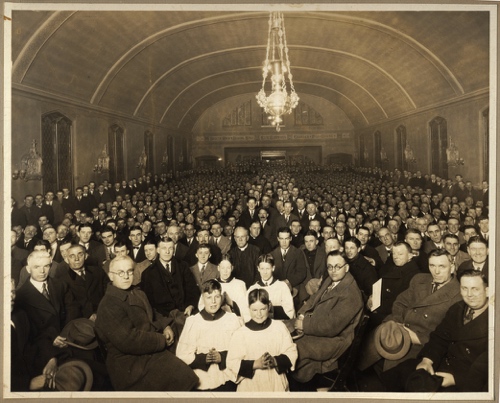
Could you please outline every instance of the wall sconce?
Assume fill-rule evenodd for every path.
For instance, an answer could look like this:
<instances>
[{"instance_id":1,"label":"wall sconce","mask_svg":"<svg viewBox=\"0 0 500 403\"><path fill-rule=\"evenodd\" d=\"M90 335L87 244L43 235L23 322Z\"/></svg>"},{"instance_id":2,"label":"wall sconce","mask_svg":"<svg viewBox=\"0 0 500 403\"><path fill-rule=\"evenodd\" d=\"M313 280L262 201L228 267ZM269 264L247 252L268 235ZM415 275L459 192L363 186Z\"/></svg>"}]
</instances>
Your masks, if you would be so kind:
<instances>
[{"instance_id":1,"label":"wall sconce","mask_svg":"<svg viewBox=\"0 0 500 403\"><path fill-rule=\"evenodd\" d=\"M166 148L162 158L162 163L160 164L164 167L167 167L168 165L168 151Z\"/></svg>"},{"instance_id":2,"label":"wall sconce","mask_svg":"<svg viewBox=\"0 0 500 403\"><path fill-rule=\"evenodd\" d=\"M363 157L365 161L367 161L369 157L369 154L365 146L363 153Z\"/></svg>"},{"instance_id":3,"label":"wall sconce","mask_svg":"<svg viewBox=\"0 0 500 403\"><path fill-rule=\"evenodd\" d=\"M389 160L387 156L387 154L384 148L382 146L380 152L381 162L387 163Z\"/></svg>"},{"instance_id":4,"label":"wall sconce","mask_svg":"<svg viewBox=\"0 0 500 403\"><path fill-rule=\"evenodd\" d=\"M405 161L408 163L416 163L416 159L414 156L413 151L409 143L407 142L406 141L405 151L404 149Z\"/></svg>"},{"instance_id":5,"label":"wall sconce","mask_svg":"<svg viewBox=\"0 0 500 403\"><path fill-rule=\"evenodd\" d=\"M36 140L32 140L32 145L29 152L21 157L21 169L19 170L16 169L12 171L12 179L15 180L19 179L27 181L30 180L41 180L43 177L42 173L42 169L43 161L41 155L37 152L36 147Z\"/></svg>"},{"instance_id":6,"label":"wall sconce","mask_svg":"<svg viewBox=\"0 0 500 403\"><path fill-rule=\"evenodd\" d=\"M450 137L450 144L448 148L446 149L447 157L447 164L450 166L457 166L464 165L464 159L460 158L459 151L455 144L453 142L451 136Z\"/></svg>"},{"instance_id":7,"label":"wall sconce","mask_svg":"<svg viewBox=\"0 0 500 403\"><path fill-rule=\"evenodd\" d=\"M101 174L106 173L109 171L109 166L110 158L108 154L107 153L107 144L104 144L104 147L101 153L98 158L97 163L93 168L93 172Z\"/></svg>"},{"instance_id":8,"label":"wall sconce","mask_svg":"<svg viewBox=\"0 0 500 403\"><path fill-rule=\"evenodd\" d=\"M145 150L145 146L140 156L138 161L137 168L141 169L145 169L147 164L147 156Z\"/></svg>"}]
</instances>

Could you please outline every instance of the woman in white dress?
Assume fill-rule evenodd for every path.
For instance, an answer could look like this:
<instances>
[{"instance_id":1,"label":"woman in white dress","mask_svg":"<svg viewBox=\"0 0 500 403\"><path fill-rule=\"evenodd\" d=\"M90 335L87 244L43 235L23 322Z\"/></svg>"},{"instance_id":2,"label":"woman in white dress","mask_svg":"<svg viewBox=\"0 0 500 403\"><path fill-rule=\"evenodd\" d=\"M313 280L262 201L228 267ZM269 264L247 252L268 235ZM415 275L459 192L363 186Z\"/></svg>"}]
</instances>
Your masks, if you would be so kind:
<instances>
[{"instance_id":1,"label":"woman in white dress","mask_svg":"<svg viewBox=\"0 0 500 403\"><path fill-rule=\"evenodd\" d=\"M250 317L252 318L243 326L234 332L230 342L227 359L227 368L232 371L238 385L237 391L259 391L263 392L276 391L288 391L289 387L286 373L293 370L298 355L296 346L293 342L289 332L283 322L269 319L270 300L268 292L263 289L255 289L248 294Z\"/></svg>"}]
</instances>

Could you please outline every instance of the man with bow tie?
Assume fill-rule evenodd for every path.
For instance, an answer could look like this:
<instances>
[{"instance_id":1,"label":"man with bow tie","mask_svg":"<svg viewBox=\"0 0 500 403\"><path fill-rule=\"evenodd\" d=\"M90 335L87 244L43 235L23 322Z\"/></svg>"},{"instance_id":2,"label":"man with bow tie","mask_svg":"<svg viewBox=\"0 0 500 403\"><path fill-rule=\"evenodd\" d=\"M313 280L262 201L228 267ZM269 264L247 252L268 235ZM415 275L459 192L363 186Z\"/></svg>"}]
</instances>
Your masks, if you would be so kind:
<instances>
[{"instance_id":1,"label":"man with bow tie","mask_svg":"<svg viewBox=\"0 0 500 403\"><path fill-rule=\"evenodd\" d=\"M129 235L129 239L131 244L130 248L129 255L136 263L144 261L146 258L142 238L142 230L139 225L135 225L130 231Z\"/></svg>"}]
</instances>

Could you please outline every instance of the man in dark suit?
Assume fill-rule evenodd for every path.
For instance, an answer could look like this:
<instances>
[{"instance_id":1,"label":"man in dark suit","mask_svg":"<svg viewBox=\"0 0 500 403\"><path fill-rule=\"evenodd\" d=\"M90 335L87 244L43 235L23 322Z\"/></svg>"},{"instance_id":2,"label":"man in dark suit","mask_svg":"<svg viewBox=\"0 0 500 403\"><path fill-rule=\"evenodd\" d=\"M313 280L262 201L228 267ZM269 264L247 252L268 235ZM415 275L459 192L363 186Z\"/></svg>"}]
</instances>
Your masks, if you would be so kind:
<instances>
[{"instance_id":1,"label":"man in dark suit","mask_svg":"<svg viewBox=\"0 0 500 403\"><path fill-rule=\"evenodd\" d=\"M37 229L35 225L27 225L23 231L24 237L18 241L18 246L30 252L34 250L33 249L37 240L36 233L37 235Z\"/></svg>"},{"instance_id":2,"label":"man in dark suit","mask_svg":"<svg viewBox=\"0 0 500 403\"><path fill-rule=\"evenodd\" d=\"M67 285L55 279L48 277L48 273L51 266L51 261L49 253L42 251L35 251L29 255L27 268L30 278L18 290L15 304L25 311L30 323L30 330L29 341L36 350L33 366L33 373L41 374L43 369L49 360L60 352L59 347L68 346L59 334L66 323L77 317L73 295L68 289Z\"/></svg>"},{"instance_id":3,"label":"man in dark suit","mask_svg":"<svg viewBox=\"0 0 500 403\"><path fill-rule=\"evenodd\" d=\"M139 225L135 225L130 231L129 236L130 244L129 249L129 256L137 263L144 261L146 258L144 250L144 246L142 240L142 230Z\"/></svg>"},{"instance_id":4,"label":"man in dark suit","mask_svg":"<svg viewBox=\"0 0 500 403\"><path fill-rule=\"evenodd\" d=\"M234 232L234 238L237 245L230 249L229 254L234 267L233 275L238 279L244 281L247 288L254 284L258 280L259 276L257 270L257 264L260 251L258 247L248 243L249 237L249 232L245 227L237 226Z\"/></svg>"},{"instance_id":5,"label":"man in dark suit","mask_svg":"<svg viewBox=\"0 0 500 403\"><path fill-rule=\"evenodd\" d=\"M470 270L462 273L460 280L460 290L463 300L452 305L437 328L430 335L429 341L424 345L417 358L408 360L383 374L383 380L388 391L401 391L426 392L444 391L449 392L478 392L487 391L488 387L488 281L480 271Z\"/></svg>"},{"instance_id":6,"label":"man in dark suit","mask_svg":"<svg viewBox=\"0 0 500 403\"><path fill-rule=\"evenodd\" d=\"M291 245L296 246L294 247L299 248L304 245L304 236L302 232L302 227L299 220L297 219L293 219L295 220L292 220L289 226L284 226L289 228L291 228L290 229L292 236Z\"/></svg>"},{"instance_id":7,"label":"man in dark suit","mask_svg":"<svg viewBox=\"0 0 500 403\"><path fill-rule=\"evenodd\" d=\"M255 222L250 225L249 231L249 235L248 243L256 246L259 248L260 254L266 254L271 252L273 248L272 248L271 244L267 238L260 232L262 228L260 223Z\"/></svg>"},{"instance_id":8,"label":"man in dark suit","mask_svg":"<svg viewBox=\"0 0 500 403\"><path fill-rule=\"evenodd\" d=\"M55 228L61 223L64 218L64 212L60 202L59 201L55 199L54 193L52 191L48 191L45 196L45 204L51 209L52 213L52 219L51 223L54 227Z\"/></svg>"},{"instance_id":9,"label":"man in dark suit","mask_svg":"<svg viewBox=\"0 0 500 403\"><path fill-rule=\"evenodd\" d=\"M258 213L257 208L257 202L254 196L248 198L247 204L247 208L245 208L242 212L238 222L238 225L242 226L247 229L249 229L251 223L255 221L259 221Z\"/></svg>"},{"instance_id":10,"label":"man in dark suit","mask_svg":"<svg viewBox=\"0 0 500 403\"><path fill-rule=\"evenodd\" d=\"M339 241L343 245L345 241L351 238L349 231L346 231L346 223L342 221L337 221L335 224L335 228L336 236Z\"/></svg>"},{"instance_id":11,"label":"man in dark suit","mask_svg":"<svg viewBox=\"0 0 500 403\"><path fill-rule=\"evenodd\" d=\"M312 230L308 230L304 236L304 245L299 249L302 249L306 258L307 265L309 273L311 278L315 278L319 279L325 276L326 272L326 255L324 247L319 247L319 242L317 233Z\"/></svg>"},{"instance_id":12,"label":"man in dark suit","mask_svg":"<svg viewBox=\"0 0 500 403\"><path fill-rule=\"evenodd\" d=\"M186 317L196 312L196 309L200 295L200 291L197 285L194 277L186 262L177 260L174 256L174 243L172 239L168 238L157 242L158 259L142 273L142 288L146 294L153 309L165 316L175 317L178 326L175 330L177 338L180 334Z\"/></svg>"},{"instance_id":13,"label":"man in dark suit","mask_svg":"<svg viewBox=\"0 0 500 403\"><path fill-rule=\"evenodd\" d=\"M174 257L180 260L185 260L188 255L190 248L184 244L179 242L181 231L180 227L176 224L173 224L168 227L166 232L167 236L174 241Z\"/></svg>"},{"instance_id":14,"label":"man in dark suit","mask_svg":"<svg viewBox=\"0 0 500 403\"><path fill-rule=\"evenodd\" d=\"M271 253L275 262L275 266L274 277L281 281L285 281L291 290L296 287L298 293L295 299L296 306L299 306L308 296L305 286L307 282L311 277L308 271L306 259L303 251L291 245L291 241L292 237L290 228L283 227L278 230L278 240L279 246L274 249Z\"/></svg>"},{"instance_id":15,"label":"man in dark suit","mask_svg":"<svg viewBox=\"0 0 500 403\"><path fill-rule=\"evenodd\" d=\"M286 227L290 227L291 224L293 220L299 220L299 217L295 214L292 213L293 209L293 206L291 201L287 201L285 202L284 203L284 210L283 214L279 214L275 220L275 224L276 228Z\"/></svg>"},{"instance_id":16,"label":"man in dark suit","mask_svg":"<svg viewBox=\"0 0 500 403\"><path fill-rule=\"evenodd\" d=\"M377 326L382 322L385 317L391 313L392 307L395 300L399 294L408 288L411 280L420 271L413 258L411 247L405 242L396 242L392 248L391 259L386 262L382 267L379 274L382 280L381 293L381 305L371 313L371 320L370 322L372 326ZM370 310L372 302L370 298L367 303Z\"/></svg>"},{"instance_id":17,"label":"man in dark suit","mask_svg":"<svg viewBox=\"0 0 500 403\"><path fill-rule=\"evenodd\" d=\"M53 226L54 222L54 216L52 208L50 207L45 203L44 202L44 198L41 194L37 194L35 197L34 213L37 218L38 223L40 218L40 217L45 216L48 222L52 224Z\"/></svg>"},{"instance_id":18,"label":"man in dark suit","mask_svg":"<svg viewBox=\"0 0 500 403\"><path fill-rule=\"evenodd\" d=\"M94 320L98 306L105 292L106 287L109 281L104 271L100 267L85 265L86 253L85 249L82 245L74 244L68 248L66 258L70 268L59 273L57 278L68 286L74 297L76 307L78 310L78 317L88 318Z\"/></svg>"},{"instance_id":19,"label":"man in dark suit","mask_svg":"<svg viewBox=\"0 0 500 403\"><path fill-rule=\"evenodd\" d=\"M344 248L346 256L346 259L349 265L349 270L356 281L358 287L362 293L365 302L372 294L372 286L378 279L378 275L375 267L370 264L361 253L361 243L357 238L353 237L344 243Z\"/></svg>"},{"instance_id":20,"label":"man in dark suit","mask_svg":"<svg viewBox=\"0 0 500 403\"><path fill-rule=\"evenodd\" d=\"M276 228L273 223L269 218L269 214L266 209L262 207L258 209L258 216L261 227L261 233L270 243L273 249L276 245L277 247Z\"/></svg>"},{"instance_id":21,"label":"man in dark suit","mask_svg":"<svg viewBox=\"0 0 500 403\"><path fill-rule=\"evenodd\" d=\"M106 249L104 245L100 242L91 239L93 234L92 225L88 223L78 225L77 235L79 239L79 244L84 247L88 256L87 259L87 264L93 266L98 266L102 268L104 263L106 260Z\"/></svg>"},{"instance_id":22,"label":"man in dark suit","mask_svg":"<svg viewBox=\"0 0 500 403\"><path fill-rule=\"evenodd\" d=\"M193 266L197 261L196 253L197 249L200 244L207 244L210 249L210 255L209 261L213 264L218 265L222 259L222 255L220 250L217 246L209 244L210 234L208 229L200 229L196 234L196 239L192 243L189 248L186 254L184 259L188 264L189 267Z\"/></svg>"},{"instance_id":23,"label":"man in dark suit","mask_svg":"<svg viewBox=\"0 0 500 403\"><path fill-rule=\"evenodd\" d=\"M17 285L21 269L26 265L26 261L29 254L27 250L20 248L16 245L17 233L13 230L11 230L11 276L15 281Z\"/></svg>"},{"instance_id":24,"label":"man in dark suit","mask_svg":"<svg viewBox=\"0 0 500 403\"><path fill-rule=\"evenodd\" d=\"M21 224L24 228L28 225L37 225L37 217L34 205L34 197L31 195L26 195L24 199L24 205L19 208L22 218L22 222Z\"/></svg>"},{"instance_id":25,"label":"man in dark suit","mask_svg":"<svg viewBox=\"0 0 500 403\"><path fill-rule=\"evenodd\" d=\"M113 199L111 195L107 189L105 188L103 184L99 184L97 191L94 196L98 205L101 203L107 204L108 203L112 203Z\"/></svg>"},{"instance_id":26,"label":"man in dark suit","mask_svg":"<svg viewBox=\"0 0 500 403\"><path fill-rule=\"evenodd\" d=\"M69 188L64 188L62 189L63 193L61 203L63 210L65 214L68 213L74 214L75 210L76 210L75 199L71 194L70 196L70 192Z\"/></svg>"},{"instance_id":27,"label":"man in dark suit","mask_svg":"<svg viewBox=\"0 0 500 403\"><path fill-rule=\"evenodd\" d=\"M462 263L458 268L458 276L462 273L467 270L475 270L480 271L488 280L489 276L488 271L489 271L488 258L489 252L488 243L483 238L479 236L475 236L470 238L468 242L467 251L471 259Z\"/></svg>"},{"instance_id":28,"label":"man in dark suit","mask_svg":"<svg viewBox=\"0 0 500 403\"><path fill-rule=\"evenodd\" d=\"M11 225L12 227L17 226L25 227L26 225L26 220L25 216L21 210L17 207L17 203L14 198L11 198Z\"/></svg>"}]
</instances>

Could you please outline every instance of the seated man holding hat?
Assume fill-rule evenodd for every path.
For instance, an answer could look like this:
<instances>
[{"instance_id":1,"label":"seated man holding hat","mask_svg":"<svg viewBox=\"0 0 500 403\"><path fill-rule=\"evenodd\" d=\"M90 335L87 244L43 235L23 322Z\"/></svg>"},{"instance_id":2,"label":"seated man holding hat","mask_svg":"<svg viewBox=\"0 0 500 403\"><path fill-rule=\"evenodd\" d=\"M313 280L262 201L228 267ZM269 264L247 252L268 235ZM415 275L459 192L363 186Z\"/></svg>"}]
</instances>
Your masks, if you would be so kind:
<instances>
[{"instance_id":1,"label":"seated man holding hat","mask_svg":"<svg viewBox=\"0 0 500 403\"><path fill-rule=\"evenodd\" d=\"M107 352L106 364L113 387L118 391L132 390L137 391L189 391L197 385L198 378L191 368L166 349L174 343L174 333L170 325L174 319L164 317L153 310L144 292L132 285L133 281L135 262L128 256L118 256L110 262L110 269L108 274L112 282L107 288L106 293L99 305L95 325L97 335L105 345Z\"/></svg>"},{"instance_id":2,"label":"seated man holding hat","mask_svg":"<svg viewBox=\"0 0 500 403\"><path fill-rule=\"evenodd\" d=\"M363 370L384 358L383 367L384 371L410 358L415 358L424 345L429 339L430 334L442 320L450 306L461 300L459 284L454 275L455 268L452 262L452 258L445 249L431 251L429 258L429 273L416 274L411 281L408 289L400 293L393 305L391 314L385 318L384 322L368 337L359 367Z\"/></svg>"},{"instance_id":3,"label":"seated man holding hat","mask_svg":"<svg viewBox=\"0 0 500 403\"><path fill-rule=\"evenodd\" d=\"M463 299L451 306L440 323L430 335L429 340L422 348L417 358L407 360L387 371L382 373L382 379L387 391L430 392L442 391L475 392L487 391L488 385L488 307L489 303L488 280L480 271L469 270L462 273L459 279L460 283L460 292Z\"/></svg>"}]
</instances>

